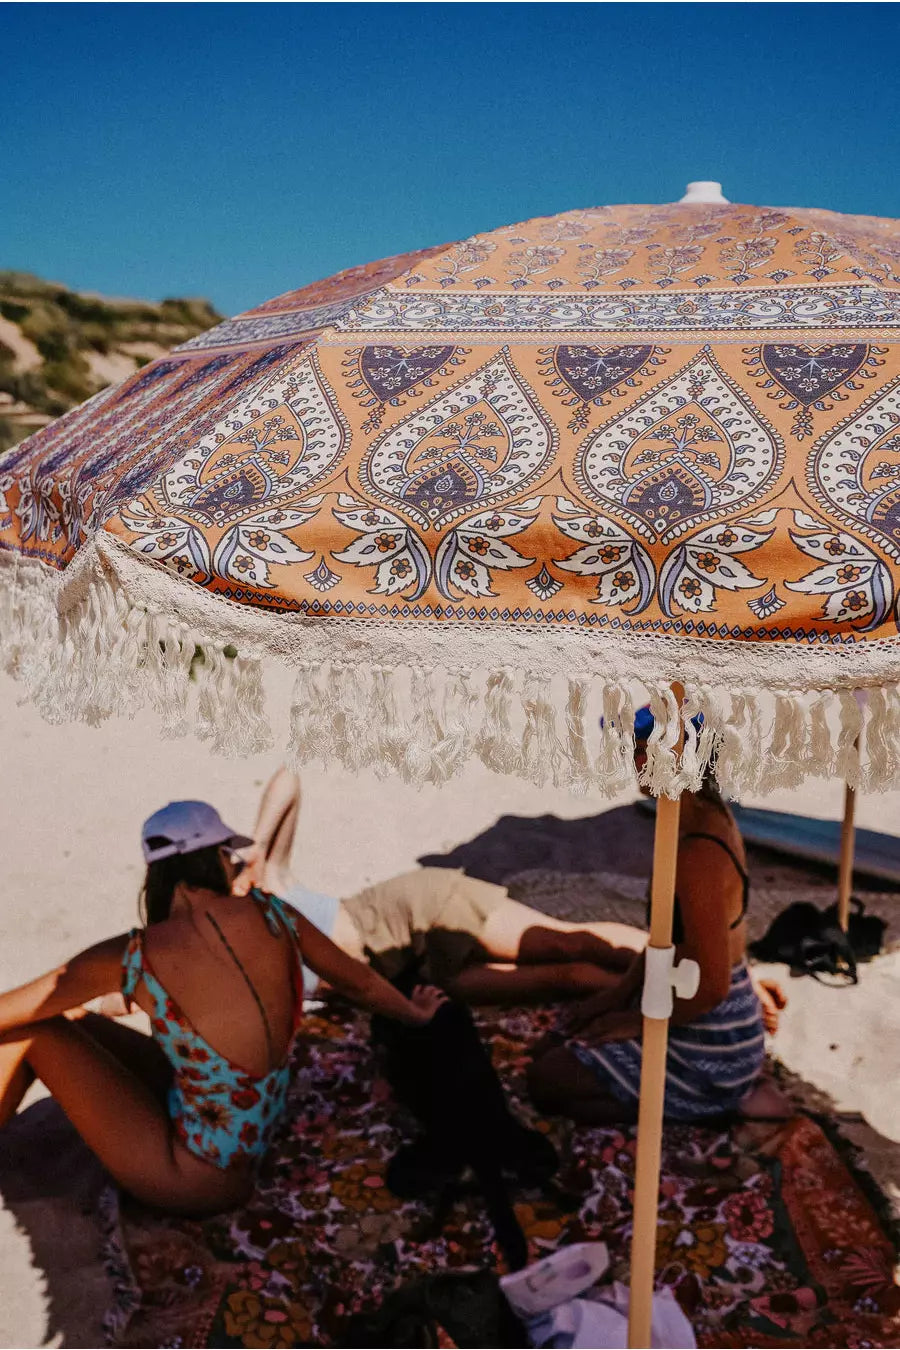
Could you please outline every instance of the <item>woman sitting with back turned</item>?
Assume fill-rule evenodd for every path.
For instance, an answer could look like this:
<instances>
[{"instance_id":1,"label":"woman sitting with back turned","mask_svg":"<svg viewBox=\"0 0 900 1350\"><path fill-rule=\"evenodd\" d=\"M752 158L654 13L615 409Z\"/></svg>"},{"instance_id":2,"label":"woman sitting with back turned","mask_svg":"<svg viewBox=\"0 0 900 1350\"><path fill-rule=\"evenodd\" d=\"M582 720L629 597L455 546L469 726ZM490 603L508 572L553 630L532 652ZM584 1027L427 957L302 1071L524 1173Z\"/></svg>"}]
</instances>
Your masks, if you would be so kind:
<instances>
[{"instance_id":1,"label":"woman sitting with back turned","mask_svg":"<svg viewBox=\"0 0 900 1350\"><path fill-rule=\"evenodd\" d=\"M254 1169L283 1110L289 1079L289 1056L302 1009L302 963L361 1006L416 1025L428 1022L445 995L420 986L409 1001L367 966L352 959L275 896L254 888L248 898L232 895L232 886L243 864L236 850L252 842L224 825L214 808L202 802L175 802L149 817L143 828L143 852L148 865L143 894L145 927L109 939L83 951L57 969L0 997L0 1127L11 1118L34 1076L41 1079L116 1181L143 1202L174 1212L211 1214L245 1201L253 1189ZM119 988L151 1017L152 1037L86 1011L79 1005Z\"/></svg>"},{"instance_id":2,"label":"woman sitting with back turned","mask_svg":"<svg viewBox=\"0 0 900 1350\"><path fill-rule=\"evenodd\" d=\"M700 964L700 986L692 1000L676 999L669 1032L664 1109L668 1120L698 1120L735 1112L755 1116L784 1114L784 1101L772 1086L758 1082L765 1054L763 1008L747 968L745 918L750 893L743 842L733 815L709 773L697 793L682 795L673 933L677 961L688 956ZM563 1023L564 1034L553 1035L537 1046L529 1075L529 1090L540 1109L588 1124L635 1120L640 1089L644 954L639 955L615 988L584 1000ZM638 772L643 766L651 721L643 711L635 722L635 761ZM776 1012L785 1002L778 986L768 983L762 991Z\"/></svg>"}]
</instances>

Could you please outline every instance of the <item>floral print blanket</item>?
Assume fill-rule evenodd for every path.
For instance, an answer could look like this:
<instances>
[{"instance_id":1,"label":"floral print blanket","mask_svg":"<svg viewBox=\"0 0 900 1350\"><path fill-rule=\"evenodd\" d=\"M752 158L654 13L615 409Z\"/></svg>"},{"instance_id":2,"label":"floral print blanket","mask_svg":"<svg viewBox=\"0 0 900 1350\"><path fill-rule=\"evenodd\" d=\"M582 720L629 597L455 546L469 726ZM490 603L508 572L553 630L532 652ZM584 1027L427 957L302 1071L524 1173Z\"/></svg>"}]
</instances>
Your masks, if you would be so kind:
<instances>
[{"instance_id":1,"label":"floral print blanket","mask_svg":"<svg viewBox=\"0 0 900 1350\"><path fill-rule=\"evenodd\" d=\"M413 1128L377 1075L365 1017L336 1002L308 1020L297 1048L287 1117L261 1172L258 1190L248 1207L201 1223L153 1215L109 1192L107 1259L117 1292L105 1319L109 1344L124 1346L282 1347L334 1345L349 1314L377 1306L388 1292L416 1275L450 1269L490 1267L497 1260L483 1206L476 1193L459 1201L439 1238L427 1233L428 1208L395 1199L383 1183L387 1161ZM820 1123L802 1114L783 1124L745 1124L729 1130L681 1126L666 1128L657 1262L659 1283L670 1286L690 1319L700 1346L886 1347L900 1345L900 1292L893 1279L894 1248L867 1195L868 1187ZM564 1243L603 1238L611 1251L610 1279L627 1278L635 1146L634 1129L585 1129L539 1119L525 1098L523 1077L528 1045L552 1023L553 1010L545 1009L478 1015L496 1065L522 1118L548 1132L560 1149L562 1197L520 1192L516 1209L535 1259Z\"/></svg>"}]
</instances>

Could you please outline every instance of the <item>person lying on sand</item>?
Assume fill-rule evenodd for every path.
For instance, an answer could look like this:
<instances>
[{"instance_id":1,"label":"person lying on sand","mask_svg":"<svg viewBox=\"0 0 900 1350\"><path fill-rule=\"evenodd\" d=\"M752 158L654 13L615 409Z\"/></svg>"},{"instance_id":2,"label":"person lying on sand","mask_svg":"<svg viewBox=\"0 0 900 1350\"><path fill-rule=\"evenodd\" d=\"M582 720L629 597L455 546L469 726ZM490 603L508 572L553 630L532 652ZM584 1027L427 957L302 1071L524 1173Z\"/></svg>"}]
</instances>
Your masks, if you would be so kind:
<instances>
[{"instance_id":1,"label":"person lying on sand","mask_svg":"<svg viewBox=\"0 0 900 1350\"><path fill-rule=\"evenodd\" d=\"M116 1181L140 1200L161 1209L190 1214L216 1213L245 1201L252 1192L255 1167L283 1110L288 1083L290 1051L302 1011L302 964L364 1008L415 1025L427 1024L446 996L435 988L419 986L409 1001L367 965L352 959L303 917L260 889L238 897L231 890L243 863L237 851L253 841L229 829L211 806L201 802L174 802L144 823L142 844L147 870L142 895L144 926L94 945L42 977L0 997L0 1128L10 1120L34 1076L40 1078ZM120 986L126 1001L134 1000L151 1018L152 1037L79 1006Z\"/></svg>"},{"instance_id":2,"label":"person lying on sand","mask_svg":"<svg viewBox=\"0 0 900 1350\"><path fill-rule=\"evenodd\" d=\"M421 868L367 888L344 901L314 892L297 882L289 867L300 806L300 785L297 776L282 768L276 772L262 793L253 844L242 852L247 865L234 884L238 894L259 883L283 897L355 959L368 959L390 979L416 954L425 958L430 978L454 995L475 1004L551 1000L613 989L647 943L646 931L618 922L566 923L512 899L504 888L477 880L453 869ZM767 1031L774 1035L785 999L776 983L754 979ZM307 975L307 989L312 993L316 981Z\"/></svg>"},{"instance_id":3,"label":"person lying on sand","mask_svg":"<svg viewBox=\"0 0 900 1350\"><path fill-rule=\"evenodd\" d=\"M746 964L746 914L750 892L745 853L739 829L710 772L697 793L682 795L673 933L677 960L687 956L700 963L700 987L692 1000L676 999L670 1026L666 1067L665 1116L668 1120L694 1121L736 1112L755 1117L785 1114L786 1102L772 1084L760 1081L765 1052L763 1010ZM591 1125L635 1120L640 1089L642 1016L640 1002L645 960L641 953L615 987L588 998L563 1018L561 1032L539 1042L529 1072L529 1090L539 1109ZM635 764L639 772L646 760L646 742L653 723L644 709L635 722ZM777 984L766 990L777 1010L786 1003Z\"/></svg>"},{"instance_id":4,"label":"person lying on sand","mask_svg":"<svg viewBox=\"0 0 900 1350\"><path fill-rule=\"evenodd\" d=\"M577 997L613 987L647 941L644 933L628 925L611 922L575 925L551 917L513 900L504 889L448 868L423 868L375 884L342 901L310 891L291 875L290 860L300 805L300 785L297 776L282 768L273 776L262 795L253 845L242 852L247 865L234 884L237 891L245 892L256 883L281 896L350 956L368 962L388 979L394 979L413 957L421 957L428 978L454 996L473 1003L509 1003Z\"/></svg>"}]
</instances>

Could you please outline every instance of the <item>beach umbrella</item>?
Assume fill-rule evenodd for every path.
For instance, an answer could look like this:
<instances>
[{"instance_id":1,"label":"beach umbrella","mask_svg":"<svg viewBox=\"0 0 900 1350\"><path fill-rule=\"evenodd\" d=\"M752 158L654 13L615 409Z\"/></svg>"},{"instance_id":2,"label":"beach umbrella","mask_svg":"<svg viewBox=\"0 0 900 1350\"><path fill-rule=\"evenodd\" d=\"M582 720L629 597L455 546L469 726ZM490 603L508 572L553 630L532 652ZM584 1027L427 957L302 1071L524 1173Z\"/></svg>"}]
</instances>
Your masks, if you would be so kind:
<instances>
[{"instance_id":1,"label":"beach umbrella","mask_svg":"<svg viewBox=\"0 0 900 1350\"><path fill-rule=\"evenodd\" d=\"M0 640L4 660L49 718L98 720L152 701L168 734L193 729L227 752L249 753L269 742L262 668L273 657L296 668L288 754L439 784L475 756L495 770L595 795L633 784L633 709L648 701L656 719L641 780L659 797L636 1188L631 1344L648 1345L662 1088L672 984L687 994L697 972L672 969L671 916L680 793L697 787L712 756L726 793L788 788L811 774L839 775L854 790L881 790L898 782L900 563L900 225L817 210L729 205L711 185L694 185L682 203L573 210L348 271L269 302L181 346L7 452L0 461Z\"/></svg>"}]
</instances>

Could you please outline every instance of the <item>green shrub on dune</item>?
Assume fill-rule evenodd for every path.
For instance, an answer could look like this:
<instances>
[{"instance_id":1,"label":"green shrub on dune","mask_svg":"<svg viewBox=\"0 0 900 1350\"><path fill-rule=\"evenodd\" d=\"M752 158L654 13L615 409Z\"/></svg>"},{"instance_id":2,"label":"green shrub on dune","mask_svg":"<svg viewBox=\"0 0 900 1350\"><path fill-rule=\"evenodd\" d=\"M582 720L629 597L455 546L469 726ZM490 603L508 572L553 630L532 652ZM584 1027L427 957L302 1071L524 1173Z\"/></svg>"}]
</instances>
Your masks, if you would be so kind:
<instances>
[{"instance_id":1,"label":"green shrub on dune","mask_svg":"<svg viewBox=\"0 0 900 1350\"><path fill-rule=\"evenodd\" d=\"M85 400L110 382L106 371L121 368L123 356L135 370L145 365L156 355L217 324L222 316L203 298L168 298L157 304L138 300L114 299L75 291L24 272L0 270L0 318L17 328L22 341L16 344L8 326L0 336L0 451L7 449L43 424ZM108 359L117 358L115 366Z\"/></svg>"}]
</instances>

